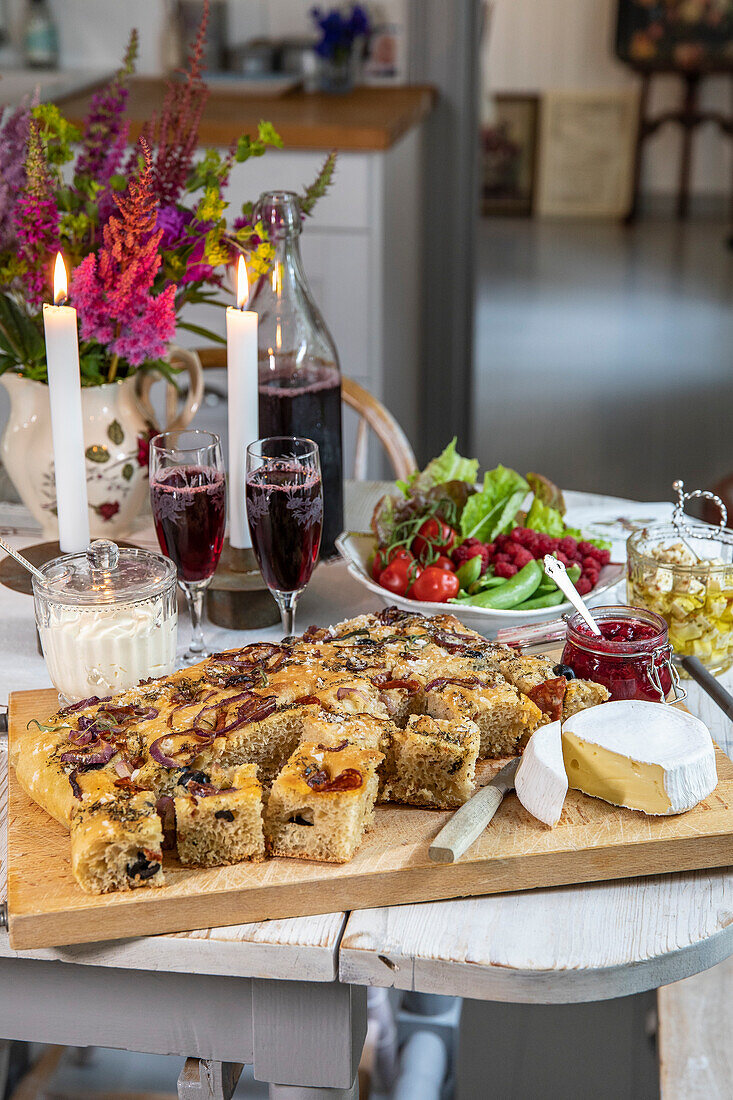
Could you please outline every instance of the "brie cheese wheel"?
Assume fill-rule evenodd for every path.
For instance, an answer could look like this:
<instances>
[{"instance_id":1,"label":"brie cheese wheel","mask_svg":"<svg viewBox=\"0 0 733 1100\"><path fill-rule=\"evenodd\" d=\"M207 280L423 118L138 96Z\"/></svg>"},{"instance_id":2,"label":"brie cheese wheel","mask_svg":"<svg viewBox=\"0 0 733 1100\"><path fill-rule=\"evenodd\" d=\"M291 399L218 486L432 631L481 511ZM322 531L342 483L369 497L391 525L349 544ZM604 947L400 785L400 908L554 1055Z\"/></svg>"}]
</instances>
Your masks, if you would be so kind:
<instances>
[{"instance_id":1,"label":"brie cheese wheel","mask_svg":"<svg viewBox=\"0 0 733 1100\"><path fill-rule=\"evenodd\" d=\"M634 700L608 702L582 711L565 720L562 729L562 746L565 768L570 787L613 804L643 811L652 815L667 815L681 813L692 808L713 791L718 783L714 745L705 723L685 712L663 704Z\"/></svg>"},{"instance_id":2,"label":"brie cheese wheel","mask_svg":"<svg viewBox=\"0 0 733 1100\"><path fill-rule=\"evenodd\" d=\"M568 781L563 756L561 724L557 721L538 728L532 735L524 751L515 779L515 791L522 806L531 814L549 826L554 826L560 818L568 787Z\"/></svg>"}]
</instances>

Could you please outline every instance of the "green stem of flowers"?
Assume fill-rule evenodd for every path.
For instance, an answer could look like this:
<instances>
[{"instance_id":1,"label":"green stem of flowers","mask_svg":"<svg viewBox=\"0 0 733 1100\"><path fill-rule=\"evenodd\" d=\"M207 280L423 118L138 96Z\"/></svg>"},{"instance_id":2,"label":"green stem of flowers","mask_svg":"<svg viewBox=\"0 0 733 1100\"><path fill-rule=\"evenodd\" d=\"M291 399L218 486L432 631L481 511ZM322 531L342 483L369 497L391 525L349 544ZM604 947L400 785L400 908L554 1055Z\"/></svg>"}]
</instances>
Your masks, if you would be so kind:
<instances>
[{"instance_id":1,"label":"green stem of flowers","mask_svg":"<svg viewBox=\"0 0 733 1100\"><path fill-rule=\"evenodd\" d=\"M111 383L115 380L119 361L119 357L116 353L112 359L108 373L108 377L107 381Z\"/></svg>"}]
</instances>

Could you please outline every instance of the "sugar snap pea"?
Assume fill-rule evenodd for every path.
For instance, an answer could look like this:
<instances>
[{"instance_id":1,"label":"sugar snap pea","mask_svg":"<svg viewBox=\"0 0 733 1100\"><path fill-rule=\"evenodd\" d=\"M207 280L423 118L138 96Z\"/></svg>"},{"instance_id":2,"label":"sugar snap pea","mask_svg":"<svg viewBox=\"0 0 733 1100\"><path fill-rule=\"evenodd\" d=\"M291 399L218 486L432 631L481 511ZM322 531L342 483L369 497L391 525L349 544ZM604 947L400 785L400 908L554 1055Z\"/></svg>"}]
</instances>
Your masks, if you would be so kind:
<instances>
[{"instance_id":1,"label":"sugar snap pea","mask_svg":"<svg viewBox=\"0 0 733 1100\"><path fill-rule=\"evenodd\" d=\"M520 604L516 605L513 609L519 611L531 610L555 606L565 601L565 596L557 587L554 592L546 593L540 593L536 596L529 599Z\"/></svg>"},{"instance_id":2,"label":"sugar snap pea","mask_svg":"<svg viewBox=\"0 0 733 1100\"><path fill-rule=\"evenodd\" d=\"M481 572L482 562L481 554L477 554L467 560L457 569L456 573L460 586L460 590L467 590L471 585L479 580Z\"/></svg>"},{"instance_id":3,"label":"sugar snap pea","mask_svg":"<svg viewBox=\"0 0 733 1100\"><path fill-rule=\"evenodd\" d=\"M497 610L504 610L513 609L517 604L522 603L532 597L539 585L543 575L543 571L539 562L532 560L525 565L518 573L504 584L498 587L484 591L461 601L466 606L482 607Z\"/></svg>"}]
</instances>

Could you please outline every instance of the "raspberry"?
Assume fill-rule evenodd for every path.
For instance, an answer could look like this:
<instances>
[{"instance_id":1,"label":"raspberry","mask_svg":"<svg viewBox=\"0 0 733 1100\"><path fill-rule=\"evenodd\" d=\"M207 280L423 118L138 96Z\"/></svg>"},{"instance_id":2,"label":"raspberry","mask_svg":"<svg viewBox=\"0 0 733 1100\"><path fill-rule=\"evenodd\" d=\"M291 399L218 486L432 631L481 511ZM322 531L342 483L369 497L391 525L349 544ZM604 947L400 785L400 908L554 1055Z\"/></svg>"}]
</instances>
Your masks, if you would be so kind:
<instances>
[{"instance_id":1,"label":"raspberry","mask_svg":"<svg viewBox=\"0 0 733 1100\"><path fill-rule=\"evenodd\" d=\"M610 560L610 551L601 549L586 541L579 543L579 549L583 556L592 558L602 566L607 564Z\"/></svg>"},{"instance_id":2,"label":"raspberry","mask_svg":"<svg viewBox=\"0 0 733 1100\"><path fill-rule=\"evenodd\" d=\"M487 569L489 564L489 557L488 548L477 539L467 539L464 543L454 549L451 555L451 559L456 569L472 558L477 556L481 556L481 571L482 575Z\"/></svg>"},{"instance_id":3,"label":"raspberry","mask_svg":"<svg viewBox=\"0 0 733 1100\"><path fill-rule=\"evenodd\" d=\"M588 572L592 571L599 572L599 564L596 558L589 555L585 555L582 560L582 567L584 572Z\"/></svg>"},{"instance_id":4,"label":"raspberry","mask_svg":"<svg viewBox=\"0 0 733 1100\"><path fill-rule=\"evenodd\" d=\"M513 540L520 545L524 547L529 547L534 540L535 534L531 529L517 527L510 533Z\"/></svg>"},{"instance_id":5,"label":"raspberry","mask_svg":"<svg viewBox=\"0 0 733 1100\"><path fill-rule=\"evenodd\" d=\"M546 554L551 553L554 549L555 540L545 534L539 533L536 542L536 553L538 557L542 557Z\"/></svg>"},{"instance_id":6,"label":"raspberry","mask_svg":"<svg viewBox=\"0 0 733 1100\"><path fill-rule=\"evenodd\" d=\"M529 549L520 546L514 555L513 560L515 565L520 569L533 560L533 555Z\"/></svg>"},{"instance_id":7,"label":"raspberry","mask_svg":"<svg viewBox=\"0 0 733 1100\"><path fill-rule=\"evenodd\" d=\"M593 586L590 580L586 576L582 576L576 583L576 589L581 596L586 595L591 591Z\"/></svg>"},{"instance_id":8,"label":"raspberry","mask_svg":"<svg viewBox=\"0 0 733 1100\"><path fill-rule=\"evenodd\" d=\"M568 558L565 553L559 550L555 550L555 555L559 561L567 567L570 563Z\"/></svg>"},{"instance_id":9,"label":"raspberry","mask_svg":"<svg viewBox=\"0 0 733 1100\"><path fill-rule=\"evenodd\" d=\"M570 559L574 559L578 549L577 541L573 537L567 536L559 540L558 549Z\"/></svg>"},{"instance_id":10,"label":"raspberry","mask_svg":"<svg viewBox=\"0 0 733 1100\"><path fill-rule=\"evenodd\" d=\"M494 567L498 564L513 564L508 554L506 553L499 553L494 556Z\"/></svg>"},{"instance_id":11,"label":"raspberry","mask_svg":"<svg viewBox=\"0 0 733 1100\"><path fill-rule=\"evenodd\" d=\"M511 541L508 535L504 534L501 534L496 537L495 542L496 548L503 552L510 541Z\"/></svg>"},{"instance_id":12,"label":"raspberry","mask_svg":"<svg viewBox=\"0 0 733 1100\"><path fill-rule=\"evenodd\" d=\"M518 571L518 566L507 561L496 561L494 568L494 572L497 577L508 579L514 576Z\"/></svg>"}]
</instances>

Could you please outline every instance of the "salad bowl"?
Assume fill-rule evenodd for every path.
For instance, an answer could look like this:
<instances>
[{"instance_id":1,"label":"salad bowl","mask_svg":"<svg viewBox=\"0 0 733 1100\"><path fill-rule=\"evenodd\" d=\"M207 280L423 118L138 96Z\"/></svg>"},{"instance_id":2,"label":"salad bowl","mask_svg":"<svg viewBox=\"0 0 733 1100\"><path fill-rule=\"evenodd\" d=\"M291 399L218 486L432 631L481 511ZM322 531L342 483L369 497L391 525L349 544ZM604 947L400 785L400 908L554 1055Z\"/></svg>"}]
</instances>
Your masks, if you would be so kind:
<instances>
[{"instance_id":1,"label":"salad bowl","mask_svg":"<svg viewBox=\"0 0 733 1100\"><path fill-rule=\"evenodd\" d=\"M398 596L377 584L370 575L369 562L376 549L376 539L372 533L344 532L336 539L336 547L351 576L376 596L387 606L394 605L403 610L430 615L451 613L466 626L476 630L488 637L495 635L498 630L508 626L519 626L551 620L574 610L569 601L546 608L530 610L497 610L452 603L431 603ZM624 564L610 563L602 568L597 584L585 598L586 603L594 603L623 579L625 571Z\"/></svg>"}]
</instances>

